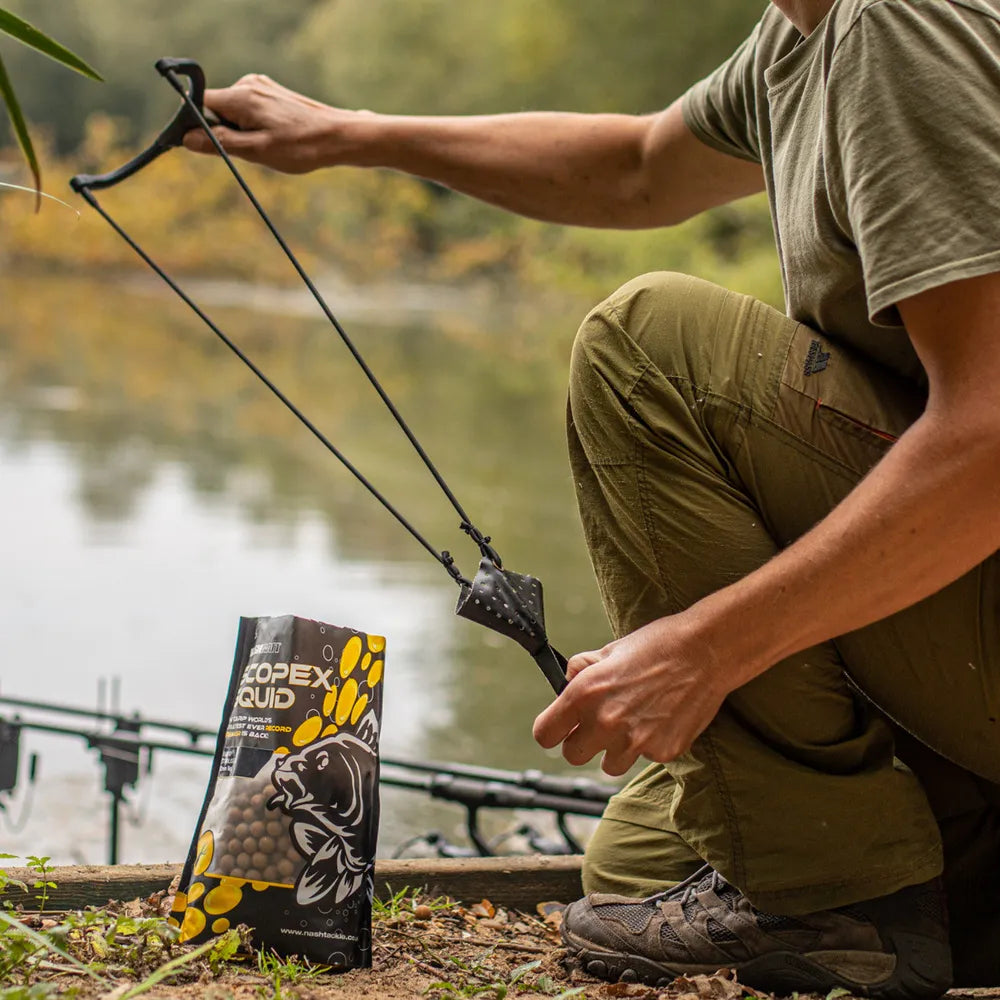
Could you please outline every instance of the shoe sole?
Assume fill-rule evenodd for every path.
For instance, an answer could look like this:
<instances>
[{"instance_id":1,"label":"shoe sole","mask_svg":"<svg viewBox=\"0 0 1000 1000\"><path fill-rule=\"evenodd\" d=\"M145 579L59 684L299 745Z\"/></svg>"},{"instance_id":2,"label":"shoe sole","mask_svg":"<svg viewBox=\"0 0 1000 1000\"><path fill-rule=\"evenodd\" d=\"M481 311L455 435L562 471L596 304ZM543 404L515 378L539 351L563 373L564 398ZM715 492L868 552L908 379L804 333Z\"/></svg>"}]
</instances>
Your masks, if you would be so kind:
<instances>
[{"instance_id":1,"label":"shoe sole","mask_svg":"<svg viewBox=\"0 0 1000 1000\"><path fill-rule=\"evenodd\" d=\"M940 944L929 939L898 935L896 943L906 946L897 952L906 956L907 962L894 962L884 979L876 981L861 982L839 974L802 953L775 951L745 962L728 965L741 983L779 996L810 992L825 994L840 987L855 995L872 997L878 1000L927 1000L941 996L950 986L950 961L947 976L921 973L922 969L939 970ZM641 982L657 987L666 987L679 976L716 973L720 966L672 965L655 962L638 955L601 950L563 928L563 936L569 955L578 961L586 972L598 978L626 983ZM855 960L875 966L884 963L885 956L858 952Z\"/></svg>"}]
</instances>

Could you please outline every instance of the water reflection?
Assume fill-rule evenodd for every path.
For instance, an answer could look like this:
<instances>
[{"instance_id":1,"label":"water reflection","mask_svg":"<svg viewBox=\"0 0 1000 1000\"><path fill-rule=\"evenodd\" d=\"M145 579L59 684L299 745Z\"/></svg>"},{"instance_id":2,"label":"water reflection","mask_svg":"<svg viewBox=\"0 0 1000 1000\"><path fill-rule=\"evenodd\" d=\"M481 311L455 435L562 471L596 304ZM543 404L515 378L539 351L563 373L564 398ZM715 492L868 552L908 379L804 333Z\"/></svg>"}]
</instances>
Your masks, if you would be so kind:
<instances>
[{"instance_id":1,"label":"water reflection","mask_svg":"<svg viewBox=\"0 0 1000 1000\"><path fill-rule=\"evenodd\" d=\"M530 740L530 721L549 696L544 682L522 650L452 615L457 590L447 576L246 371L176 303L149 287L64 276L0 278L0 465L3 487L5 594L0 611L5 647L0 689L7 694L92 704L99 676L122 676L125 708L214 726L221 706L238 614L298 613L388 634L385 753L559 770ZM564 370L574 319L537 331L524 316L481 316L397 325L351 323L352 335L475 521L493 535L509 566L544 579L552 640L567 652L601 643L607 636L576 518L563 442ZM213 312L267 371L439 548L450 548L470 573L478 553L457 529L457 517L321 320L221 307ZM76 860L101 861L100 837L71 833L83 804L92 827L102 815L96 769L74 745L31 739L45 750L39 808L22 835L7 835L2 846ZM158 860L183 853L203 789L197 765L157 762L156 785L172 791L151 797L148 822L126 836L124 860ZM454 826L459 814L402 792L386 801L383 845L425 828ZM71 806L55 779L78 779Z\"/></svg>"}]
</instances>

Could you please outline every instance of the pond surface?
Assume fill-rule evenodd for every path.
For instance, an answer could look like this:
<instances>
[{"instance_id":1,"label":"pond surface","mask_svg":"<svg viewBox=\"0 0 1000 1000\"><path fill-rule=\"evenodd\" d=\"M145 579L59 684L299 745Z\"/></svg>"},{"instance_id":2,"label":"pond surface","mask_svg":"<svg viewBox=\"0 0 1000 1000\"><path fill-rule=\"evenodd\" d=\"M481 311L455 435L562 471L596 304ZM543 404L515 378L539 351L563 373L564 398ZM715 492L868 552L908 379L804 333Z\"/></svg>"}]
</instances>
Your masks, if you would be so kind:
<instances>
[{"instance_id":1,"label":"pond surface","mask_svg":"<svg viewBox=\"0 0 1000 1000\"><path fill-rule=\"evenodd\" d=\"M383 754L565 772L566 765L531 741L531 720L548 699L548 688L530 658L515 645L453 615L457 589L447 575L196 320L156 285L132 278L8 275L0 279L0 563L3 567L1 695L95 708L101 689L107 706L215 729L226 690L239 616L293 613L388 636ZM543 579L550 637L566 654L606 642L608 635L579 528L563 440L565 369L577 315L537 326L528 309L497 312L473 301L441 314L370 301L342 320L474 520L493 537L508 566ZM469 576L479 553L457 527L458 519L326 323L255 289L252 309L234 307L239 289L204 286L215 317L439 549L450 549ZM102 863L106 855L107 807L97 757L81 739L30 733L22 738L21 782L0 819L0 852L50 854L58 863ZM160 753L130 799L121 844L121 861L178 861L185 855L207 779L208 760ZM435 828L460 841L463 812L410 792L388 790L383 797L382 855L410 836ZM38 783L27 790L26 758L39 754ZM23 829L10 828L26 806Z\"/></svg>"}]
</instances>

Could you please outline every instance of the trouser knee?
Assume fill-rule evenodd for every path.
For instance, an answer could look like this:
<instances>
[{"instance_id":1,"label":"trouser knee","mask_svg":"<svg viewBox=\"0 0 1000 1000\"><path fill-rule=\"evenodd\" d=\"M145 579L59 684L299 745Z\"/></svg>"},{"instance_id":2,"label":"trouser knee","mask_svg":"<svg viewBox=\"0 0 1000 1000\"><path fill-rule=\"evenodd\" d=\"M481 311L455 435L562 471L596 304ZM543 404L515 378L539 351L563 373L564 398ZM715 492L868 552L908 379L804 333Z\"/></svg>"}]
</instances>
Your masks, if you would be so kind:
<instances>
[{"instance_id":1,"label":"trouser knee","mask_svg":"<svg viewBox=\"0 0 1000 1000\"><path fill-rule=\"evenodd\" d=\"M638 276L622 286L591 310L579 328L573 347L570 369L570 404L572 418L578 428L582 425L592 428L600 436L609 419L607 403L613 398L624 399L652 363L666 375L684 377L690 373L705 315L712 312L711 299L728 294L722 289L700 279L674 272L653 272Z\"/></svg>"},{"instance_id":2,"label":"trouser knee","mask_svg":"<svg viewBox=\"0 0 1000 1000\"><path fill-rule=\"evenodd\" d=\"M602 357L620 352L623 345L622 334L635 343L655 342L658 353L670 355L672 346L676 352L676 367L683 367L685 356L683 341L698 323L699 316L703 316L707 298L725 291L710 283L682 273L662 271L643 274L624 284L592 309L580 326L574 345L571 366L571 379L578 377L586 370L589 359L596 355Z\"/></svg>"}]
</instances>

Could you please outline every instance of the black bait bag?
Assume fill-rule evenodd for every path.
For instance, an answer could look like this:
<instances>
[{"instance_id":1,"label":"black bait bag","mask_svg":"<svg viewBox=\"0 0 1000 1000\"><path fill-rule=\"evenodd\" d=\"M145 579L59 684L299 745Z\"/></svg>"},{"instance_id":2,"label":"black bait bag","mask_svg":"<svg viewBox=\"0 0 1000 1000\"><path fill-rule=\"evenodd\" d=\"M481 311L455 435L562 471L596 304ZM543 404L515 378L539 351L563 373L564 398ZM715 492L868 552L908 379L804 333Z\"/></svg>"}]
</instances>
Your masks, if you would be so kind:
<instances>
[{"instance_id":1,"label":"black bait bag","mask_svg":"<svg viewBox=\"0 0 1000 1000\"><path fill-rule=\"evenodd\" d=\"M252 927L255 945L341 969L370 967L373 875L379 816L379 739L385 642L384 638L292 616L241 619L233 668L208 788L170 919L180 930L180 941L197 943L243 923Z\"/></svg>"}]
</instances>

